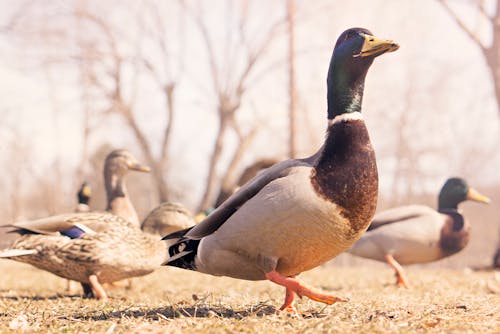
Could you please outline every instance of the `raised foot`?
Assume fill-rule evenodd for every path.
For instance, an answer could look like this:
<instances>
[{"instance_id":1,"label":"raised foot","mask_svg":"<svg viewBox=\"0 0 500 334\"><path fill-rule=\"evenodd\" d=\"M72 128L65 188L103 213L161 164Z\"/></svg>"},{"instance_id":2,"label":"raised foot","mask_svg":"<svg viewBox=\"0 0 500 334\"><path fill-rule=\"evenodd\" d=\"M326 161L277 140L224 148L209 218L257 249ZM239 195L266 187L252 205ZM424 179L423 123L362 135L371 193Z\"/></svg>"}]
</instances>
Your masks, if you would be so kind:
<instances>
[{"instance_id":1,"label":"raised foot","mask_svg":"<svg viewBox=\"0 0 500 334\"><path fill-rule=\"evenodd\" d=\"M330 294L325 293L317 289L309 288L304 286L303 288L296 291L296 292L299 297L305 296L315 301L324 303L329 305L333 304L337 302L348 302L349 300L350 299L338 297Z\"/></svg>"},{"instance_id":2,"label":"raised foot","mask_svg":"<svg viewBox=\"0 0 500 334\"><path fill-rule=\"evenodd\" d=\"M282 310L286 310L290 309L294 310L293 305L293 293L295 293L300 297L305 296L315 301L321 302L330 305L336 302L347 302L348 299L341 298L336 296L325 293L317 289L312 288L302 283L298 280L292 277L288 277L284 276L273 270L272 272L266 273L266 278L275 283L286 287L286 293L285 302L280 309Z\"/></svg>"}]
</instances>

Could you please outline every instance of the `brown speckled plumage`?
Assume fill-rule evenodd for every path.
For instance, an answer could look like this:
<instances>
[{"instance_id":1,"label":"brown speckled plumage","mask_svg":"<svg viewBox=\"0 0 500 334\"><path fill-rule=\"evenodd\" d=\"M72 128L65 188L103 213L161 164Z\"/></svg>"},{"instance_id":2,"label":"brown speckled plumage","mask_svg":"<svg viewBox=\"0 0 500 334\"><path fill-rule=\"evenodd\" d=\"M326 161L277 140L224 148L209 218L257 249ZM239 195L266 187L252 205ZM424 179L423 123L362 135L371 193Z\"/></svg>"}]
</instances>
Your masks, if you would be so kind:
<instances>
[{"instance_id":1,"label":"brown speckled plumage","mask_svg":"<svg viewBox=\"0 0 500 334\"><path fill-rule=\"evenodd\" d=\"M114 150L107 156L104 168L104 176L108 202L107 209L110 213L100 213L92 212L61 215L25 222L19 222L9 225L22 235L13 245L12 248L0 253L0 257L28 263L62 277L81 282L85 294L91 294L102 299L106 298L106 294L100 283L112 282L126 278L148 274L160 266L165 257L165 244L156 237L144 233L140 230L137 214L127 194L125 183L125 175L131 170L149 172L149 167L142 165L126 150ZM85 182L78 195L79 199L90 196L90 189L85 189ZM86 207L78 207L80 211Z\"/></svg>"},{"instance_id":2,"label":"brown speckled plumage","mask_svg":"<svg viewBox=\"0 0 500 334\"><path fill-rule=\"evenodd\" d=\"M54 222L54 226L74 226L78 224L84 225L96 233L87 233L78 239L71 239L63 235L56 235L47 228L48 224L43 224L50 235L42 234L26 234L20 237L11 248L14 249L35 249L37 254L12 257L12 260L28 263L36 267L53 273L59 276L84 283L88 283L89 275L95 274L101 283L117 281L126 278L144 275L150 273L159 267L166 256L165 243L157 237L144 233L131 223L120 217L107 213L77 213L51 217ZM26 233L29 231L30 224L37 229L37 220L13 225Z\"/></svg>"}]
</instances>

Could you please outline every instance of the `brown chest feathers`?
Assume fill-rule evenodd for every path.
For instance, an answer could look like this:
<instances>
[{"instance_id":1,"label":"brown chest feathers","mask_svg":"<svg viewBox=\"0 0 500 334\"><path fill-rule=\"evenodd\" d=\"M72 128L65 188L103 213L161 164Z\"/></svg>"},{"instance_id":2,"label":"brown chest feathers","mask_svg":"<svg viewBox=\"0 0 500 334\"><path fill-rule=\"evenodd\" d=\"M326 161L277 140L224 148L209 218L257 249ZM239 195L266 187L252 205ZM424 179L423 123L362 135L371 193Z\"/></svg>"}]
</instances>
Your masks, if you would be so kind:
<instances>
[{"instance_id":1,"label":"brown chest feathers","mask_svg":"<svg viewBox=\"0 0 500 334\"><path fill-rule=\"evenodd\" d=\"M450 210L449 212L441 212L446 214L446 220L441 231L439 243L440 248L444 257L449 256L456 253L465 248L469 241L470 237L470 226L465 221L463 216L458 212L454 210Z\"/></svg>"},{"instance_id":2,"label":"brown chest feathers","mask_svg":"<svg viewBox=\"0 0 500 334\"><path fill-rule=\"evenodd\" d=\"M351 225L352 232L356 234L360 231L366 229L374 214L376 209L378 194L378 174L374 150L371 145L367 130L363 120L351 120L337 123L330 126L328 130L326 143L320 159L311 176L311 181L315 190L320 196L342 208L342 213Z\"/></svg>"}]
</instances>

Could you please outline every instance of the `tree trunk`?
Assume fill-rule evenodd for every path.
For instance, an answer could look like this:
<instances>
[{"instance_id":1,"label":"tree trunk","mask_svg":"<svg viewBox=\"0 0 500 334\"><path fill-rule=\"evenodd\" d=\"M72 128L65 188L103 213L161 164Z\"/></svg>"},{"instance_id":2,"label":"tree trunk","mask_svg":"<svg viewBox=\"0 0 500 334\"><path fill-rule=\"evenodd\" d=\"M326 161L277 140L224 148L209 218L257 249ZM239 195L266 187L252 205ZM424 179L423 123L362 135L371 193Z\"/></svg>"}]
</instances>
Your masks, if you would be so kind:
<instances>
[{"instance_id":1,"label":"tree trunk","mask_svg":"<svg viewBox=\"0 0 500 334\"><path fill-rule=\"evenodd\" d=\"M476 3L479 11L485 16L491 24L492 34L492 42L491 46L486 46L481 40L476 33L472 31L458 15L451 9L446 0L439 0L439 2L453 19L462 31L479 47L485 58L490 71L493 83L497 105L497 110L500 117L500 38L500 0L496 0L496 8L493 16L488 15L481 3Z\"/></svg>"},{"instance_id":2,"label":"tree trunk","mask_svg":"<svg viewBox=\"0 0 500 334\"><path fill-rule=\"evenodd\" d=\"M167 201L168 197L167 185L163 175L162 169L164 166L155 159L153 155L149 144L144 134L143 134L133 116L133 114L129 106L122 103L120 103L121 113L127 122L129 126L132 130L140 147L148 165L149 165L152 170L152 175L155 181L157 187L157 191L160 202Z\"/></svg>"}]
</instances>

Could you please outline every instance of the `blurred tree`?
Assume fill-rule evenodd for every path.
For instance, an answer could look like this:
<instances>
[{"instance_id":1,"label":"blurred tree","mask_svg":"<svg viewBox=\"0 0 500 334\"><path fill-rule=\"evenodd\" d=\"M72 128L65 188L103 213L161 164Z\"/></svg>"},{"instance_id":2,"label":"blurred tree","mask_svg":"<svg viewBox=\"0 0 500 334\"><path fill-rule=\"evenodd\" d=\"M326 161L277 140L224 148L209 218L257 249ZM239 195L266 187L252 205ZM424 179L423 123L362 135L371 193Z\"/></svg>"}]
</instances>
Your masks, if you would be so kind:
<instances>
[{"instance_id":1,"label":"blurred tree","mask_svg":"<svg viewBox=\"0 0 500 334\"><path fill-rule=\"evenodd\" d=\"M276 20L269 25L264 32L260 31L257 36L249 36L249 29L251 14L250 2L246 1L238 2L239 8L234 10L234 1L226 1L225 5L230 19L225 22L225 40L221 42L212 35L202 6L203 2L197 2L195 7L185 2L181 2L194 21L200 32L206 49L213 89L217 99L217 113L219 126L210 159L206 185L198 209L205 210L213 206L215 193L217 185L220 181L223 191L229 191L235 184L239 165L257 130L257 124L244 132L237 120L237 115L240 110L243 97L255 82L250 83L249 79L259 64L277 36L280 29L286 21L284 17ZM237 142L236 148L225 171L221 181L218 180L217 171L223 152L225 144L224 140L226 133L231 130L236 134ZM215 50L221 46L228 52L218 53Z\"/></svg>"},{"instance_id":2,"label":"blurred tree","mask_svg":"<svg viewBox=\"0 0 500 334\"><path fill-rule=\"evenodd\" d=\"M27 214L24 207L23 190L26 180L31 172L28 162L31 160L31 153L29 147L26 141L18 131L14 129L10 129L8 138L4 139L5 150L4 151L7 155L7 162L4 167L4 180L8 180L5 189L8 194L8 206L4 209L8 213L7 217L9 221L13 221Z\"/></svg>"},{"instance_id":3,"label":"blurred tree","mask_svg":"<svg viewBox=\"0 0 500 334\"><path fill-rule=\"evenodd\" d=\"M232 184L231 188L222 186L219 194L215 203L215 207L220 206L231 194L258 174L262 170L270 167L279 161L275 159L261 159L256 161L245 169L235 184Z\"/></svg>"},{"instance_id":4,"label":"blurred tree","mask_svg":"<svg viewBox=\"0 0 500 334\"><path fill-rule=\"evenodd\" d=\"M295 0L287 0L287 19L288 41L288 63L289 85L289 158L293 159L296 158L297 153L296 122L296 99L295 68L295 14L296 16Z\"/></svg>"},{"instance_id":5,"label":"blurred tree","mask_svg":"<svg viewBox=\"0 0 500 334\"><path fill-rule=\"evenodd\" d=\"M157 2L146 2L136 14L134 25L137 39L131 41L123 38L122 30L95 10L85 2L79 2L74 11L74 16L78 23L79 31L96 30L99 34L84 34L78 40L79 54L78 58L84 85L88 91L88 86L107 101L100 114L116 114L123 119L135 138L147 163L151 167L159 201L169 201L169 190L166 177L168 164L170 156L168 150L170 144L175 114L175 91L184 68L183 62L184 58L182 44L177 48L178 53L174 59L170 34L177 33L182 34L182 11L175 12L181 23L179 31L165 24L170 21L164 19L161 15L166 9L160 8L161 4ZM143 130L137 116L140 111L136 108L139 80L142 75L149 75L156 84L164 99L165 124L159 150L155 153L148 131ZM167 6L172 16L177 7L173 3ZM181 36L177 39L181 44L185 41ZM151 48L155 49L155 53L145 52ZM120 45L124 42L129 42L126 46ZM89 135L87 127L85 134Z\"/></svg>"},{"instance_id":6,"label":"blurred tree","mask_svg":"<svg viewBox=\"0 0 500 334\"><path fill-rule=\"evenodd\" d=\"M473 28L469 26L463 18L455 11L451 7L448 0L438 0L438 1L461 29L474 43L481 51L484 57L490 72L493 84L499 114L500 116L500 0L494 0L494 13L490 14L486 8L484 0L472 0L468 1L475 10L477 14L481 16L481 19L485 19L490 24L492 37L490 42L485 42Z\"/></svg>"}]
</instances>

